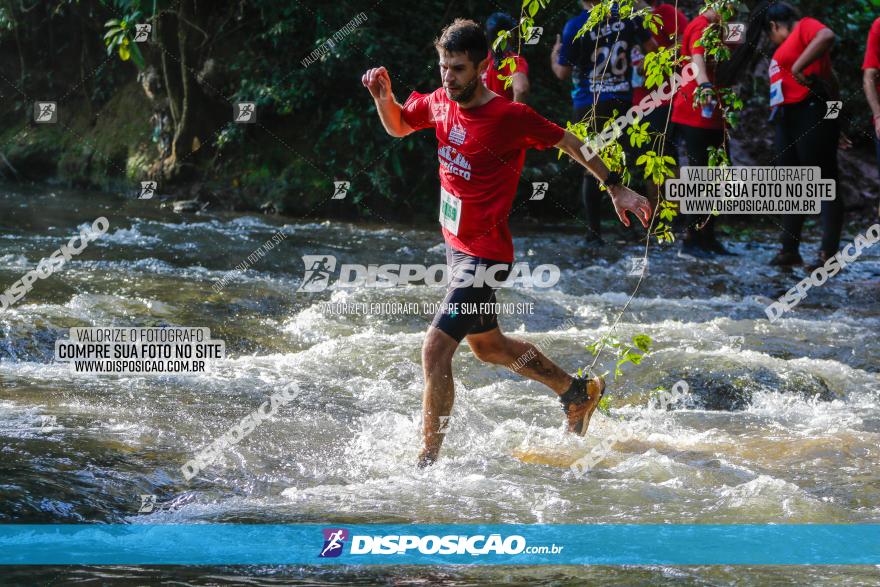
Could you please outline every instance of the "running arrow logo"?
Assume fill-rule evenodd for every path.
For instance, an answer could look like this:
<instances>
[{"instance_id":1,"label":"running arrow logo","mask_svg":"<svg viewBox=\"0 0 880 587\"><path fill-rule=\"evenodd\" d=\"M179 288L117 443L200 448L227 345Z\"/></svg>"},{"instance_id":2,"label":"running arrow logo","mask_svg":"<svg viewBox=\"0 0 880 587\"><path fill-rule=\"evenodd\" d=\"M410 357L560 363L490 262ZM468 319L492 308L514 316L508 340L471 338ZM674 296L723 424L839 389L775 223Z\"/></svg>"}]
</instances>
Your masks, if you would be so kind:
<instances>
[{"instance_id":1,"label":"running arrow logo","mask_svg":"<svg viewBox=\"0 0 880 587\"><path fill-rule=\"evenodd\" d=\"M336 257L329 255L304 255L302 258L304 264L305 270L303 281L297 292L318 292L326 290L330 282L330 277L336 268Z\"/></svg>"}]
</instances>

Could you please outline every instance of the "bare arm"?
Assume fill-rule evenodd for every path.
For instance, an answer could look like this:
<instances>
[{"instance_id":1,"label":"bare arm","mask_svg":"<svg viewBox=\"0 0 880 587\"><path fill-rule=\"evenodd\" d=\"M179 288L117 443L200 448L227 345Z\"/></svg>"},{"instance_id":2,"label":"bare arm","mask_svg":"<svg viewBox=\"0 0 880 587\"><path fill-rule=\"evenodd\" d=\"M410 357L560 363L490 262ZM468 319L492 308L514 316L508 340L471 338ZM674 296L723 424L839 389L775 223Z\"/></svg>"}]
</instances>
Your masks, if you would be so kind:
<instances>
[{"instance_id":1,"label":"bare arm","mask_svg":"<svg viewBox=\"0 0 880 587\"><path fill-rule=\"evenodd\" d=\"M652 208L650 202L645 198L620 183L607 188L619 218L625 226L629 226L630 222L626 212L631 212L640 220L644 227L648 227L652 214ZM609 176L610 172L600 157L595 156L587 160L581 150L585 143L567 130L562 139L555 146L562 150L581 165L590 171L600 182L605 183Z\"/></svg>"},{"instance_id":2,"label":"bare arm","mask_svg":"<svg viewBox=\"0 0 880 587\"><path fill-rule=\"evenodd\" d=\"M812 63L821 57L829 51L835 42L836 36L830 29L826 28L819 31L797 60L795 62L792 67L791 73L800 83L803 80L802 71Z\"/></svg>"},{"instance_id":3,"label":"bare arm","mask_svg":"<svg viewBox=\"0 0 880 587\"><path fill-rule=\"evenodd\" d=\"M867 101L872 111L875 133L880 139L880 97L877 90L878 74L880 74L880 70L872 68L864 70L863 81L863 86Z\"/></svg>"},{"instance_id":4,"label":"bare arm","mask_svg":"<svg viewBox=\"0 0 880 587\"><path fill-rule=\"evenodd\" d=\"M558 59L562 44L560 35L557 35L556 42L551 53L551 69L558 79L564 80L570 77L572 69L572 66L561 65L558 63Z\"/></svg>"},{"instance_id":5,"label":"bare arm","mask_svg":"<svg viewBox=\"0 0 880 587\"><path fill-rule=\"evenodd\" d=\"M378 67L367 71L362 77L362 83L369 91L374 100L380 119L387 133L395 137L403 137L415 131L402 118L402 107L396 100L391 89L391 79L384 67Z\"/></svg>"},{"instance_id":6,"label":"bare arm","mask_svg":"<svg viewBox=\"0 0 880 587\"><path fill-rule=\"evenodd\" d=\"M702 54L695 54L690 56L692 63L696 66L697 70L696 81L698 86L702 86L707 83L711 83L707 74L706 62ZM709 92L703 92L700 96L700 103L704 105L708 103L712 98L712 94Z\"/></svg>"},{"instance_id":7,"label":"bare arm","mask_svg":"<svg viewBox=\"0 0 880 587\"><path fill-rule=\"evenodd\" d=\"M706 83L710 83L707 73L706 62L702 54L695 54L690 56L691 61L697 69L696 81L699 86Z\"/></svg>"},{"instance_id":8,"label":"bare arm","mask_svg":"<svg viewBox=\"0 0 880 587\"><path fill-rule=\"evenodd\" d=\"M514 97L513 101L521 103L525 103L530 90L530 84L527 75L523 73L514 73L512 77L512 88Z\"/></svg>"}]
</instances>

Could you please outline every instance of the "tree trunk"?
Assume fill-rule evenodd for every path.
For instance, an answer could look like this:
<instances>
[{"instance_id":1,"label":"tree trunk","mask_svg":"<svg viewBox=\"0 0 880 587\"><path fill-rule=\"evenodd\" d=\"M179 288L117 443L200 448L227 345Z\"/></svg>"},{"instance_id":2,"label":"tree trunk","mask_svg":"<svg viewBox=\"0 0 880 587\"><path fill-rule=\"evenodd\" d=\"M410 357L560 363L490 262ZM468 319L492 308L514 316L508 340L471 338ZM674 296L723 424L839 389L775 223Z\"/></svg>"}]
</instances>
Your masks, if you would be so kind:
<instances>
[{"instance_id":1,"label":"tree trunk","mask_svg":"<svg viewBox=\"0 0 880 587\"><path fill-rule=\"evenodd\" d=\"M178 6L176 21L177 63L172 63L173 57L169 60L163 59L163 66L168 82L170 103L174 104L172 112L176 111L174 135L171 144L171 154L165 165L164 174L168 180L182 179L186 170L192 169L194 156L194 140L197 134L199 112L198 105L202 95L197 81L193 72L195 68L194 39L189 23L194 22L194 0L182 0Z\"/></svg>"},{"instance_id":2,"label":"tree trunk","mask_svg":"<svg viewBox=\"0 0 880 587\"><path fill-rule=\"evenodd\" d=\"M178 69L181 82L180 115L172 144L172 156L178 161L191 153L194 130L194 100L196 92L196 83L191 72L191 51L189 45L191 34L186 21L192 19L192 0L182 0L179 5L179 13L181 17L178 21L177 31L178 35L179 59Z\"/></svg>"},{"instance_id":3,"label":"tree trunk","mask_svg":"<svg viewBox=\"0 0 880 587\"><path fill-rule=\"evenodd\" d=\"M173 127L177 128L180 117L180 106L182 91L178 65L178 56L177 23L175 15L166 12L156 19L157 33L157 39L160 46L161 68L166 93L168 97L169 106Z\"/></svg>"}]
</instances>

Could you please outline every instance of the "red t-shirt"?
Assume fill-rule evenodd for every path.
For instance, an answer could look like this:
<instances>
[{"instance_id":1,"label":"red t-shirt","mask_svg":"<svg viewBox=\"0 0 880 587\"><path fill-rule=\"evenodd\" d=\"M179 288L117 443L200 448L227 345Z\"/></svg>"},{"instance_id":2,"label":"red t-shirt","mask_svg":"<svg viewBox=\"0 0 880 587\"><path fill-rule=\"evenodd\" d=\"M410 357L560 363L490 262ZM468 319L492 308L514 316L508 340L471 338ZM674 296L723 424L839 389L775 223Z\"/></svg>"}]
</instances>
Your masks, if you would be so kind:
<instances>
[{"instance_id":1,"label":"red t-shirt","mask_svg":"<svg viewBox=\"0 0 880 587\"><path fill-rule=\"evenodd\" d=\"M693 95L698 86L697 80L693 79L681 87L674 97L671 118L673 122L693 127L718 130L723 128L723 121L720 108L716 105L711 118L703 118L701 107L693 105ZM693 55L705 55L705 47L694 45L702 36L704 30L710 25L710 21L703 15L699 15L691 21L685 29L682 41L682 55L686 58L685 63L690 61L689 57ZM714 83L715 75L715 66L713 60L706 58L706 74L709 81Z\"/></svg>"},{"instance_id":2,"label":"red t-shirt","mask_svg":"<svg viewBox=\"0 0 880 587\"><path fill-rule=\"evenodd\" d=\"M438 141L439 172L441 188L440 222L447 246L469 254L508 263L513 261L513 242L508 226L508 217L516 192L527 148L545 149L557 145L566 131L545 119L528 106L496 97L479 107L463 109L454 101L449 100L443 87L430 94L411 93L403 107L402 119L415 130L433 127Z\"/></svg>"},{"instance_id":3,"label":"red t-shirt","mask_svg":"<svg viewBox=\"0 0 880 587\"><path fill-rule=\"evenodd\" d=\"M799 103L809 97L810 90L796 81L791 72L793 65L820 31L827 27L818 20L808 17L804 17L795 25L787 39L777 48L770 63L769 71L770 83L770 106L775 106ZM831 79L831 64L830 55L826 53L803 70L802 74L806 77L814 75L824 79Z\"/></svg>"},{"instance_id":4,"label":"red t-shirt","mask_svg":"<svg viewBox=\"0 0 880 587\"><path fill-rule=\"evenodd\" d=\"M682 35L688 24L688 20L683 12L677 9L671 4L662 3L654 7L652 10L655 15L659 15L662 19L662 24L653 38L658 45L665 48L672 46L676 40L676 35ZM639 104L644 97L650 93L653 89L649 90L644 86L633 87L633 104ZM659 103L659 105L664 105L671 102L671 98ZM631 50L636 51L641 51L640 47L636 46Z\"/></svg>"},{"instance_id":5,"label":"red t-shirt","mask_svg":"<svg viewBox=\"0 0 880 587\"><path fill-rule=\"evenodd\" d=\"M870 30L868 38L864 60L862 67L863 70L872 69L880 70L880 17L874 21ZM877 89L880 93L880 76L877 79Z\"/></svg>"},{"instance_id":6,"label":"red t-shirt","mask_svg":"<svg viewBox=\"0 0 880 587\"><path fill-rule=\"evenodd\" d=\"M512 85L505 90L504 87L504 80L498 79L498 75L511 76L510 68L507 64L503 65L500 70L495 68L494 59L490 50L488 57L490 58L489 66L482 76L482 80L485 86L495 93L510 100L514 98ZM507 51L503 57L513 57L515 61L516 67L513 74L520 73L528 75L528 65L526 60L512 51Z\"/></svg>"}]
</instances>

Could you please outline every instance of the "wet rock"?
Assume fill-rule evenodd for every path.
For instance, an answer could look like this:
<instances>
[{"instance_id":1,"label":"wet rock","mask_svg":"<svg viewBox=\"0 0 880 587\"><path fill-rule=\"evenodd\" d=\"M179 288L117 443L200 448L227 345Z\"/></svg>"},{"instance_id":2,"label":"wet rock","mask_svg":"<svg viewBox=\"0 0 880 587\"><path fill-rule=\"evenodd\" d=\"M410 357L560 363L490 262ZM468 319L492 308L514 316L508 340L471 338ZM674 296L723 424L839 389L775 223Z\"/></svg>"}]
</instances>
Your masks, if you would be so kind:
<instances>
[{"instance_id":1,"label":"wet rock","mask_svg":"<svg viewBox=\"0 0 880 587\"><path fill-rule=\"evenodd\" d=\"M812 398L818 396L821 401L831 401L837 397L822 378L810 373L797 372L778 375L765 367L754 370L738 370L726 373L688 372L680 376L689 384L689 394L684 403L688 408L723 411L742 411L750 405L754 394L763 392L799 395L805 398Z\"/></svg>"},{"instance_id":2,"label":"wet rock","mask_svg":"<svg viewBox=\"0 0 880 587\"><path fill-rule=\"evenodd\" d=\"M173 202L173 211L177 213L188 213L201 211L208 207L208 202L201 202L195 199L185 200Z\"/></svg>"}]
</instances>

